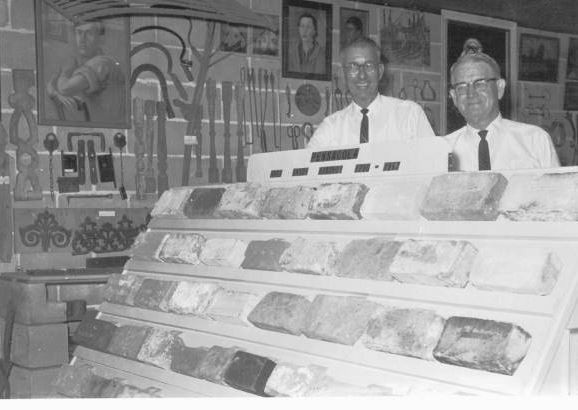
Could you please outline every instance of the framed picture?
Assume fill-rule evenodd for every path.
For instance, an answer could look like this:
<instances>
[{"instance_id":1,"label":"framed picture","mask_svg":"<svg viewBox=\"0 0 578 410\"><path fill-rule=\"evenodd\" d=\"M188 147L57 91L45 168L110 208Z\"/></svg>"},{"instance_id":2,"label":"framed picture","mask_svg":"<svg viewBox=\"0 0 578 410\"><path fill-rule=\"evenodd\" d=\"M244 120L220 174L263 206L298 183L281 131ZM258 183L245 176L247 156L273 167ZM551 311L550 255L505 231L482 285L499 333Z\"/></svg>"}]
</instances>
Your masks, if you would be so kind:
<instances>
[{"instance_id":1,"label":"framed picture","mask_svg":"<svg viewBox=\"0 0 578 410\"><path fill-rule=\"evenodd\" d=\"M570 38L569 41L568 55L567 66L567 79L572 80L578 80L578 38Z\"/></svg>"},{"instance_id":2,"label":"framed picture","mask_svg":"<svg viewBox=\"0 0 578 410\"><path fill-rule=\"evenodd\" d=\"M130 31L128 18L114 18L75 25L61 15L42 0L35 0L38 99L38 123L44 125L55 125L100 128L130 128Z\"/></svg>"},{"instance_id":3,"label":"framed picture","mask_svg":"<svg viewBox=\"0 0 578 410\"><path fill-rule=\"evenodd\" d=\"M282 72L284 77L327 81L331 81L332 41L332 5L308 1L296 0L283 0L282 13L283 23L282 46Z\"/></svg>"},{"instance_id":4,"label":"framed picture","mask_svg":"<svg viewBox=\"0 0 578 410\"><path fill-rule=\"evenodd\" d=\"M353 9L341 7L340 10L340 48L342 48L349 44L353 41L360 37L368 37L368 30L369 12L365 10Z\"/></svg>"},{"instance_id":5,"label":"framed picture","mask_svg":"<svg viewBox=\"0 0 578 410\"><path fill-rule=\"evenodd\" d=\"M564 111L574 111L578 110L578 82L566 82L565 86L564 105Z\"/></svg>"},{"instance_id":6,"label":"framed picture","mask_svg":"<svg viewBox=\"0 0 578 410\"><path fill-rule=\"evenodd\" d=\"M220 41L219 50L227 52L247 53L247 41L248 37L247 32L247 26L238 24L220 23Z\"/></svg>"},{"instance_id":7,"label":"framed picture","mask_svg":"<svg viewBox=\"0 0 578 410\"><path fill-rule=\"evenodd\" d=\"M524 81L557 82L559 50L559 39L554 37L548 37L530 34L521 34L520 38L519 57L520 55L519 66L519 80Z\"/></svg>"},{"instance_id":8,"label":"framed picture","mask_svg":"<svg viewBox=\"0 0 578 410\"><path fill-rule=\"evenodd\" d=\"M271 26L275 27L275 30L271 30L257 27L253 27L251 41L253 54L271 56L279 56L279 16L263 14L258 14L264 19L268 21Z\"/></svg>"},{"instance_id":9,"label":"framed picture","mask_svg":"<svg viewBox=\"0 0 578 410\"><path fill-rule=\"evenodd\" d=\"M385 10L383 16L383 24L380 30L380 43L381 51L389 64L422 67L430 66L431 62L430 47L430 28L423 13L416 10L396 10L390 9L386 15Z\"/></svg>"}]
</instances>

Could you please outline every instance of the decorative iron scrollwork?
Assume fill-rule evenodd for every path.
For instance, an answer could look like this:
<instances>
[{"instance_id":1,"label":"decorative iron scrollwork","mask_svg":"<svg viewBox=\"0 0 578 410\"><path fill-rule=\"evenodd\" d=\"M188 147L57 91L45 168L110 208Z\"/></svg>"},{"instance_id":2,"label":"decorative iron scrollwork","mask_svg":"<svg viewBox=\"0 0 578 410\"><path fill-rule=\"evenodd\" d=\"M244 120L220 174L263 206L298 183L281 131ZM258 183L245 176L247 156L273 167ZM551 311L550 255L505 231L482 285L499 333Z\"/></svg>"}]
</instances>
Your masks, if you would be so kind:
<instances>
[{"instance_id":1,"label":"decorative iron scrollwork","mask_svg":"<svg viewBox=\"0 0 578 410\"><path fill-rule=\"evenodd\" d=\"M75 232L72 242L72 255L82 255L90 252L99 253L117 252L126 250L131 247L138 233L145 230L148 222L133 228L133 221L128 218L126 214L117 222L117 228L111 222L106 222L100 225L87 216L80 226L80 230Z\"/></svg>"},{"instance_id":2,"label":"decorative iron scrollwork","mask_svg":"<svg viewBox=\"0 0 578 410\"><path fill-rule=\"evenodd\" d=\"M44 212L37 214L36 218L33 224L19 228L21 241L25 247L35 247L41 244L43 252L47 252L51 246L59 248L64 248L68 247L72 235L71 231L66 229L60 225L56 219L55 215L46 210Z\"/></svg>"}]
</instances>

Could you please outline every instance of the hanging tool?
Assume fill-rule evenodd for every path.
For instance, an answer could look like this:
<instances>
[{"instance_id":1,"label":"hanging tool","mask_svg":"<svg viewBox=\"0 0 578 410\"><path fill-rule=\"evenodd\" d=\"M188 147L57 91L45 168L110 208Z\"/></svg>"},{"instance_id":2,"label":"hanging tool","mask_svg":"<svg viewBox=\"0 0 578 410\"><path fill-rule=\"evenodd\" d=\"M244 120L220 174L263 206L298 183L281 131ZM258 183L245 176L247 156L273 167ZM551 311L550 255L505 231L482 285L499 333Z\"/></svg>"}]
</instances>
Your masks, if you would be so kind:
<instances>
[{"instance_id":1,"label":"hanging tool","mask_svg":"<svg viewBox=\"0 0 578 410\"><path fill-rule=\"evenodd\" d=\"M156 102L157 126L157 166L158 170L157 179L157 191L160 199L161 194L169 188L169 184L167 171L168 167L167 158L166 124L166 107L163 101Z\"/></svg>"},{"instance_id":2,"label":"hanging tool","mask_svg":"<svg viewBox=\"0 0 578 410\"><path fill-rule=\"evenodd\" d=\"M292 149L295 150L299 149L298 139L300 136L301 130L299 126L297 125L292 125L287 127L287 133L288 137L292 140Z\"/></svg>"},{"instance_id":3,"label":"hanging tool","mask_svg":"<svg viewBox=\"0 0 578 410\"><path fill-rule=\"evenodd\" d=\"M146 100L144 104L145 122L145 143L147 159L145 174L145 193L150 194L156 193L156 182L155 171L153 166L154 156L154 129L153 118L156 113L156 102L152 100Z\"/></svg>"},{"instance_id":4,"label":"hanging tool","mask_svg":"<svg viewBox=\"0 0 578 410\"><path fill-rule=\"evenodd\" d=\"M86 183L85 162L86 157L85 148L85 141L80 139L77 143L78 170L78 181L79 185L83 185Z\"/></svg>"},{"instance_id":5,"label":"hanging tool","mask_svg":"<svg viewBox=\"0 0 578 410\"><path fill-rule=\"evenodd\" d=\"M280 141L277 141L276 122L276 112L278 108L278 102L277 97L278 95L275 89L275 80L274 73L271 71L269 79L270 81L272 96L271 102L272 106L273 120L273 134L274 148L279 151L281 147L280 145ZM277 107L274 105L277 99ZM281 137L279 134L279 139Z\"/></svg>"},{"instance_id":6,"label":"hanging tool","mask_svg":"<svg viewBox=\"0 0 578 410\"><path fill-rule=\"evenodd\" d=\"M336 108L336 110L340 110L342 109L343 97L342 92L339 87L338 76L334 76L335 86L334 93L334 97Z\"/></svg>"},{"instance_id":7,"label":"hanging tool","mask_svg":"<svg viewBox=\"0 0 578 410\"><path fill-rule=\"evenodd\" d=\"M53 203L55 203L54 185L53 170L53 155L54 151L58 148L59 142L55 134L51 132L46 135L43 142L44 148L48 151L49 155L49 179L50 195Z\"/></svg>"},{"instance_id":8,"label":"hanging tool","mask_svg":"<svg viewBox=\"0 0 578 410\"><path fill-rule=\"evenodd\" d=\"M324 116L327 117L331 111L330 107L331 101L331 96L329 87L326 87L325 90L325 99L326 107L325 111Z\"/></svg>"},{"instance_id":9,"label":"hanging tool","mask_svg":"<svg viewBox=\"0 0 578 410\"><path fill-rule=\"evenodd\" d=\"M254 126L255 131L253 131L253 126L252 129L251 141L254 142L259 133L258 127L259 127L260 120L258 114L257 102L256 83L254 68L250 68L250 75L252 86L252 90L250 95L250 99L252 94L253 100L253 104L255 112L255 128Z\"/></svg>"},{"instance_id":10,"label":"hanging tool","mask_svg":"<svg viewBox=\"0 0 578 410\"><path fill-rule=\"evenodd\" d=\"M247 81L246 68L241 66L240 73L240 85L241 87L239 96L240 100L236 100L236 103L239 104L242 112L242 122L243 128L241 132L244 137L244 145L251 145L248 139L246 123L246 110L245 99L246 91L245 89ZM240 121L239 116L236 121L238 122Z\"/></svg>"},{"instance_id":11,"label":"hanging tool","mask_svg":"<svg viewBox=\"0 0 578 410\"><path fill-rule=\"evenodd\" d=\"M219 170L217 166L216 148L215 141L215 115L216 89L216 82L213 78L208 78L205 85L206 89L207 108L209 117L209 129L210 151L209 161L208 180L209 183L215 183L219 182Z\"/></svg>"},{"instance_id":12,"label":"hanging tool","mask_svg":"<svg viewBox=\"0 0 578 410\"><path fill-rule=\"evenodd\" d=\"M303 142L306 147L314 132L314 128L311 122L305 122L302 126L301 133L304 139Z\"/></svg>"},{"instance_id":13,"label":"hanging tool","mask_svg":"<svg viewBox=\"0 0 578 410\"><path fill-rule=\"evenodd\" d=\"M267 106L268 84L269 83L268 76L268 71L266 70L259 69L259 74L260 100L261 110L260 114L261 118L260 134L261 152L268 152L266 135L265 126L265 119L267 110ZM262 76L264 81L265 87L265 98L263 102L261 84Z\"/></svg>"},{"instance_id":14,"label":"hanging tool","mask_svg":"<svg viewBox=\"0 0 578 410\"><path fill-rule=\"evenodd\" d=\"M195 173L195 177L202 178L203 174L202 167L202 140L203 142L202 133L202 127L203 107L201 103L197 107L198 116L199 120L198 123L198 127L196 131L197 139L197 143L195 153L196 169Z\"/></svg>"},{"instance_id":15,"label":"hanging tool","mask_svg":"<svg viewBox=\"0 0 578 410\"><path fill-rule=\"evenodd\" d=\"M87 153L89 165L90 181L92 185L97 185L98 181L96 161L96 154L94 142L93 140L87 140Z\"/></svg>"},{"instance_id":16,"label":"hanging tool","mask_svg":"<svg viewBox=\"0 0 578 410\"><path fill-rule=\"evenodd\" d=\"M121 185L119 189L119 192L122 200L127 200L127 195L126 190L124 184L124 174L123 159L122 152L123 154L123 149L126 145L126 138L124 134L117 132L113 138L113 142L115 146L119 149L120 157L120 173Z\"/></svg>"},{"instance_id":17,"label":"hanging tool","mask_svg":"<svg viewBox=\"0 0 578 410\"><path fill-rule=\"evenodd\" d=\"M277 88L277 104L279 117L278 120L278 127L279 149L282 150L282 126L281 107L280 102L281 96L280 98L281 86L281 71L277 69L277 79L278 83Z\"/></svg>"},{"instance_id":18,"label":"hanging tool","mask_svg":"<svg viewBox=\"0 0 578 410\"><path fill-rule=\"evenodd\" d=\"M109 154L99 154L97 157L98 166L100 178L101 183L113 182L113 185L115 189L117 188L115 175L114 168L112 150L109 146Z\"/></svg>"},{"instance_id":19,"label":"hanging tool","mask_svg":"<svg viewBox=\"0 0 578 410\"><path fill-rule=\"evenodd\" d=\"M244 130L242 125L240 124L239 119L242 115L244 119L244 107L243 103L245 90L244 85L241 81L235 84L235 98L236 102L237 124L237 153L235 173L236 173L236 182L246 182L246 172L244 160L243 133Z\"/></svg>"},{"instance_id":20,"label":"hanging tool","mask_svg":"<svg viewBox=\"0 0 578 410\"><path fill-rule=\"evenodd\" d=\"M224 135L223 168L221 176L221 181L224 183L232 183L233 181L231 162L231 143L230 124L231 104L233 93L233 85L231 81L224 81L222 84L223 116L224 124Z\"/></svg>"},{"instance_id":21,"label":"hanging tool","mask_svg":"<svg viewBox=\"0 0 578 410\"><path fill-rule=\"evenodd\" d=\"M293 116L293 114L291 112L291 90L289 84L287 84L286 87L285 94L286 94L288 110L286 114L287 118L292 118Z\"/></svg>"}]
</instances>

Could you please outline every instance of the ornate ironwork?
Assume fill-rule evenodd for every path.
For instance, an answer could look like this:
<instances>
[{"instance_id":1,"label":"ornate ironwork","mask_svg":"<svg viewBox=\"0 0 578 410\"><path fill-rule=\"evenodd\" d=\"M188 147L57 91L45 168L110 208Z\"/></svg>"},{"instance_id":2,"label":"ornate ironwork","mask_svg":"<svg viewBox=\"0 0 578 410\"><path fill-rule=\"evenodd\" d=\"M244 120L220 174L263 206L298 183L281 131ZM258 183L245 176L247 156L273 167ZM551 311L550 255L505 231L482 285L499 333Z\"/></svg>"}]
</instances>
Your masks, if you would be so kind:
<instances>
[{"instance_id":1,"label":"ornate ironwork","mask_svg":"<svg viewBox=\"0 0 578 410\"><path fill-rule=\"evenodd\" d=\"M87 216L80 226L80 230L75 232L72 242L72 255L83 255L91 252L98 253L119 252L130 248L139 232L146 230L148 221L136 227L133 227L133 221L128 218L126 214L116 223L116 228L111 222L106 222L100 225Z\"/></svg>"},{"instance_id":2,"label":"ornate ironwork","mask_svg":"<svg viewBox=\"0 0 578 410\"><path fill-rule=\"evenodd\" d=\"M41 244L43 252L47 252L51 246L59 248L64 248L68 247L72 235L71 231L66 229L62 226L60 226L55 216L46 209L44 212L37 214L33 224L19 228L20 236L22 244L27 247L35 247Z\"/></svg>"}]
</instances>

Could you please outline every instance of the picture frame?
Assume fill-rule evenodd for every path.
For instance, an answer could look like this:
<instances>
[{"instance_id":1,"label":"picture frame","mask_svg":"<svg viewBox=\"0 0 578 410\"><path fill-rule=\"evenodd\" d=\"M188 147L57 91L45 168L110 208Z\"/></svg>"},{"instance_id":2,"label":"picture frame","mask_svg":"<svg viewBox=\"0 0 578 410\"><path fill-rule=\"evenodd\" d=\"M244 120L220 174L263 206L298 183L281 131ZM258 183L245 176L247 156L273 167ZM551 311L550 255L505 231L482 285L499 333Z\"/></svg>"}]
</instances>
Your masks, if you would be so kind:
<instances>
[{"instance_id":1,"label":"picture frame","mask_svg":"<svg viewBox=\"0 0 578 410\"><path fill-rule=\"evenodd\" d=\"M567 66L566 78L569 80L578 80L578 38L570 38L569 41L568 51Z\"/></svg>"},{"instance_id":2,"label":"picture frame","mask_svg":"<svg viewBox=\"0 0 578 410\"><path fill-rule=\"evenodd\" d=\"M251 33L252 54L257 55L268 56L275 57L279 55L279 37L280 33L279 26L279 15L259 14L259 16L268 21L271 26L276 28L273 30L257 27L252 27Z\"/></svg>"},{"instance_id":3,"label":"picture frame","mask_svg":"<svg viewBox=\"0 0 578 410\"><path fill-rule=\"evenodd\" d=\"M325 81L331 81L332 43L332 5L328 4L309 1L293 0L283 0L282 13L283 28L282 33L282 75L286 78L296 78ZM303 50L308 47L309 51Z\"/></svg>"},{"instance_id":4,"label":"picture frame","mask_svg":"<svg viewBox=\"0 0 578 410\"><path fill-rule=\"evenodd\" d=\"M564 105L564 111L574 111L578 110L578 82L565 82Z\"/></svg>"},{"instance_id":5,"label":"picture frame","mask_svg":"<svg viewBox=\"0 0 578 410\"><path fill-rule=\"evenodd\" d=\"M340 24L339 28L340 32L340 49L341 49L359 37L368 37L369 11L360 9L354 9L342 7L340 9L340 19L339 17Z\"/></svg>"},{"instance_id":6,"label":"picture frame","mask_svg":"<svg viewBox=\"0 0 578 410\"><path fill-rule=\"evenodd\" d=\"M125 17L109 19L76 25L65 18L42 0L35 0L36 47L37 53L38 123L42 125L54 125L93 128L105 128L130 129L130 34L129 19Z\"/></svg>"},{"instance_id":7,"label":"picture frame","mask_svg":"<svg viewBox=\"0 0 578 410\"><path fill-rule=\"evenodd\" d=\"M220 23L220 37L219 50L225 52L232 52L246 54L248 47L248 29L246 25L227 23Z\"/></svg>"},{"instance_id":8,"label":"picture frame","mask_svg":"<svg viewBox=\"0 0 578 410\"><path fill-rule=\"evenodd\" d=\"M556 83L558 78L558 63L560 47L560 42L559 38L531 34L525 33L521 33L519 47L519 73L518 77L520 81L532 81Z\"/></svg>"}]
</instances>

